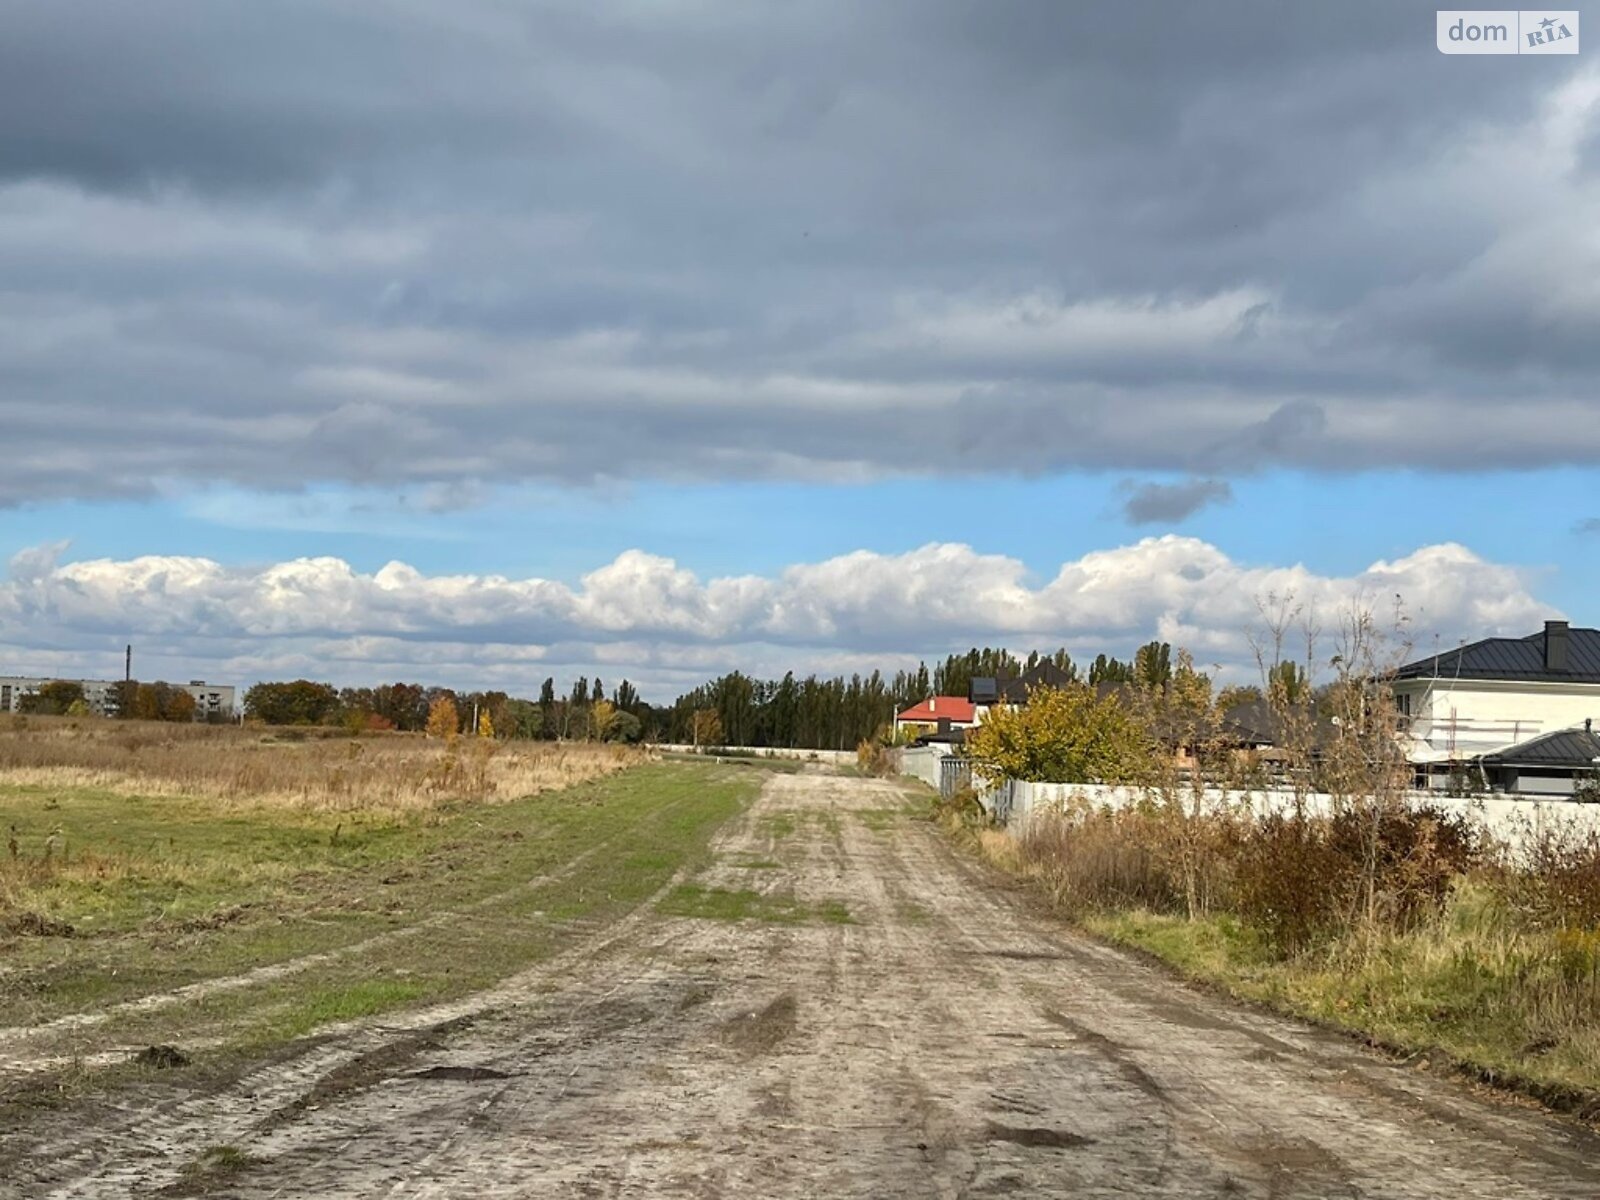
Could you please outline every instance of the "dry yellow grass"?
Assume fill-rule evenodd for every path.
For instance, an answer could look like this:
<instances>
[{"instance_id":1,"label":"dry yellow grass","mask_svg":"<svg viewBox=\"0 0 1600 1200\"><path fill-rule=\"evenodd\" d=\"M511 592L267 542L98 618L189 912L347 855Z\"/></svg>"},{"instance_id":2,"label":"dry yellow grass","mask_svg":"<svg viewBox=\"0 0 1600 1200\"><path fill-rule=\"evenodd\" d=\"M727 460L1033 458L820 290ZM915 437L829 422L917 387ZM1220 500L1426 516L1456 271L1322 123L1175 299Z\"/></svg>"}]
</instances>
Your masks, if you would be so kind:
<instances>
[{"instance_id":1,"label":"dry yellow grass","mask_svg":"<svg viewBox=\"0 0 1600 1200\"><path fill-rule=\"evenodd\" d=\"M294 808L321 811L422 811L452 802L499 802L566 787L618 771L645 759L640 750L583 743L500 742L465 737L448 743L400 733L352 738L324 730L270 729L34 717L0 719L0 784L51 788L90 787L118 794L199 796L226 806Z\"/></svg>"},{"instance_id":2,"label":"dry yellow grass","mask_svg":"<svg viewBox=\"0 0 1600 1200\"><path fill-rule=\"evenodd\" d=\"M1017 871L1021 869L1017 844L1014 838L1005 831L997 829L981 829L977 835L978 847L981 855L996 866L1009 871Z\"/></svg>"}]
</instances>

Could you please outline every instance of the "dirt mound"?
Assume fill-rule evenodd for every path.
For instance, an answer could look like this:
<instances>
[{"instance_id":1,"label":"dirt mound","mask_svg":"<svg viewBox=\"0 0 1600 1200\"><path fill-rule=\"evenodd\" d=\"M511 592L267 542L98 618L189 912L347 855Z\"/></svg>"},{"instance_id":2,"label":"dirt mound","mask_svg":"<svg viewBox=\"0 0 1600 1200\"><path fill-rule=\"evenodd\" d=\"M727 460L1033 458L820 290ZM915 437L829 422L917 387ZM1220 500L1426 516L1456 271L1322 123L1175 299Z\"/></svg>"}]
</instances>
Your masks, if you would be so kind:
<instances>
[{"instance_id":1,"label":"dirt mound","mask_svg":"<svg viewBox=\"0 0 1600 1200\"><path fill-rule=\"evenodd\" d=\"M721 1031L721 1042L745 1055L769 1054L794 1031L797 1021L798 1004L793 993L785 993L760 1010L737 1015L724 1024Z\"/></svg>"},{"instance_id":2,"label":"dirt mound","mask_svg":"<svg viewBox=\"0 0 1600 1200\"><path fill-rule=\"evenodd\" d=\"M157 1069L172 1069L187 1066L192 1060L176 1046L164 1044L148 1046L133 1056L133 1061L140 1065Z\"/></svg>"}]
</instances>

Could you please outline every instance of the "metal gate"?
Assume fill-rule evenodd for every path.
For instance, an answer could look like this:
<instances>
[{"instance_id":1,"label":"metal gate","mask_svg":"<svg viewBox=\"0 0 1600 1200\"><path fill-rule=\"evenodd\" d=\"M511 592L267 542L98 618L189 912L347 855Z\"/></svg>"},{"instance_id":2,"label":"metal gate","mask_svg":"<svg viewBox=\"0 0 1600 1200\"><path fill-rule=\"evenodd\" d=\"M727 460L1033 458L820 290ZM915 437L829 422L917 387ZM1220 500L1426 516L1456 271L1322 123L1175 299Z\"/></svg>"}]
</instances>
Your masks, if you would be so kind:
<instances>
[{"instance_id":1,"label":"metal gate","mask_svg":"<svg viewBox=\"0 0 1600 1200\"><path fill-rule=\"evenodd\" d=\"M1016 781L1008 778L991 787L978 791L978 801L995 824L1006 825L1013 814L1017 791ZM947 756L940 760L939 777L939 790L942 798L948 800L964 789L975 788L971 761L963 757Z\"/></svg>"},{"instance_id":2,"label":"metal gate","mask_svg":"<svg viewBox=\"0 0 1600 1200\"><path fill-rule=\"evenodd\" d=\"M1002 826L1008 824L1013 813L1015 797L1015 780L1007 778L995 787L987 796L985 805L992 820L997 824Z\"/></svg>"},{"instance_id":3,"label":"metal gate","mask_svg":"<svg viewBox=\"0 0 1600 1200\"><path fill-rule=\"evenodd\" d=\"M940 760L939 792L942 798L949 801L957 792L972 786L972 774L970 762L962 757L946 756Z\"/></svg>"}]
</instances>

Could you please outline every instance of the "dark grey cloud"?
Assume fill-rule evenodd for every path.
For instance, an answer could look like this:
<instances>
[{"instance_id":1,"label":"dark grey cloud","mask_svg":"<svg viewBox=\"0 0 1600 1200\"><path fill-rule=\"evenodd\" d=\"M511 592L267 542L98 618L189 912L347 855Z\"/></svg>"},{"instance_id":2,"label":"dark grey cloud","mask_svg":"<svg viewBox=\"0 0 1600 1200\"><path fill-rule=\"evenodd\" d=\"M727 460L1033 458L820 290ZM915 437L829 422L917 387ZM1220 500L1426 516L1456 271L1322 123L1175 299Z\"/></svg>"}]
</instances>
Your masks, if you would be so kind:
<instances>
[{"instance_id":1,"label":"dark grey cloud","mask_svg":"<svg viewBox=\"0 0 1600 1200\"><path fill-rule=\"evenodd\" d=\"M469 498L478 485L528 479L860 478L892 472L1049 472L1079 467L1221 475L1279 466L1337 470L1389 465L1444 469L1600 462L1596 203L1597 78L1587 59L1444 58L1434 50L1432 7L1384 0L1345 5L981 2L633 7L481 0L296 0L269 6L26 0L9 8L0 49L0 503L219 482L263 489L353 481Z\"/></svg>"},{"instance_id":2,"label":"dark grey cloud","mask_svg":"<svg viewBox=\"0 0 1600 1200\"><path fill-rule=\"evenodd\" d=\"M1210 505L1232 502L1232 488L1225 479L1193 479L1172 484L1148 482L1137 486L1128 485L1129 494L1123 505L1124 516L1132 524L1177 523Z\"/></svg>"},{"instance_id":3,"label":"dark grey cloud","mask_svg":"<svg viewBox=\"0 0 1600 1200\"><path fill-rule=\"evenodd\" d=\"M1574 527L1574 532L1579 535L1586 536L1600 536L1600 517L1591 517L1578 521Z\"/></svg>"}]
</instances>

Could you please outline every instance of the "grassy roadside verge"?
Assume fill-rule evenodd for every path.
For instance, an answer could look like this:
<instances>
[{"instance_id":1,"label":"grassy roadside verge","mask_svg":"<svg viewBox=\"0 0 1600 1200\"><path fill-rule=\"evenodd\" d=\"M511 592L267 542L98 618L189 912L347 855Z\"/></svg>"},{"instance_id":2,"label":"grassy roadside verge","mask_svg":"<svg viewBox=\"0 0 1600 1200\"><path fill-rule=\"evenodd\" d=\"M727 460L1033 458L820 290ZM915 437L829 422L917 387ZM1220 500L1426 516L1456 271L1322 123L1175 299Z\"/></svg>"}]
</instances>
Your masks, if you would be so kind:
<instances>
[{"instance_id":1,"label":"grassy roadside verge","mask_svg":"<svg viewBox=\"0 0 1600 1200\"><path fill-rule=\"evenodd\" d=\"M50 1049L77 1056L130 1045L171 1044L255 1053L333 1022L480 991L637 907L680 869L706 862L711 835L755 796L766 774L705 763L650 764L559 792L488 806L464 805L364 824L330 814L209 813L203 802L170 797L140 801L86 790L50 795L3 794L7 805L35 805L86 843L105 845L121 865L102 879L73 877L52 894L28 897L72 933L8 936L0 976L0 1006L8 1026L32 1025L71 1013L104 1014L111 1005L276 964L291 970L180 1003L131 1009L51 1041Z\"/></svg>"},{"instance_id":2,"label":"grassy roadside verge","mask_svg":"<svg viewBox=\"0 0 1600 1200\"><path fill-rule=\"evenodd\" d=\"M1074 922L1099 938L1155 956L1192 980L1218 987L1232 996L1351 1034L1380 1048L1455 1069L1479 1081L1527 1094L1557 1109L1600 1121L1600 1075L1595 1072L1597 1030L1571 1028L1569 1014L1548 1011L1541 997L1517 993L1539 989L1524 976L1539 951L1490 949L1479 953L1461 943L1475 940L1461 929L1477 900L1464 896L1445 917L1446 927L1388 939L1368 957L1347 946L1282 962L1271 956L1232 918L1215 915L1192 920L1140 910L1080 914ZM1559 949L1551 945L1549 963L1559 969Z\"/></svg>"},{"instance_id":3,"label":"grassy roadside verge","mask_svg":"<svg viewBox=\"0 0 1600 1200\"><path fill-rule=\"evenodd\" d=\"M974 823L970 816L939 807L936 818L964 849L1024 881L1050 909L1093 936L1158 959L1180 975L1239 999L1352 1035L1375 1046L1538 1099L1553 1108L1600 1121L1600 1023L1594 1016L1600 993L1600 937L1592 930L1533 928L1509 910L1501 893L1467 876L1458 881L1436 913L1404 930L1391 929L1370 936L1336 935L1296 953L1286 953L1231 912L1211 912L1193 917L1134 903L1086 903L1063 884L1059 830L1035 845Z\"/></svg>"}]
</instances>

